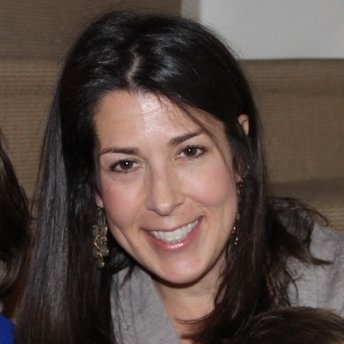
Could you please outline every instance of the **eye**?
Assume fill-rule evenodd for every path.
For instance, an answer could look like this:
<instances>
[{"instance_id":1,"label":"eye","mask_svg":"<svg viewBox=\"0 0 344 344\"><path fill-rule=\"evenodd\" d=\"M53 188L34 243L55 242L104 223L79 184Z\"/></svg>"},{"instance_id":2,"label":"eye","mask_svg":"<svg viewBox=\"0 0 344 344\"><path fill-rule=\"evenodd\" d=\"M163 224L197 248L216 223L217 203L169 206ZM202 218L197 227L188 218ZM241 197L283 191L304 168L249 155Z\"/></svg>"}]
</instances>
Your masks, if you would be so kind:
<instances>
[{"instance_id":1,"label":"eye","mask_svg":"<svg viewBox=\"0 0 344 344\"><path fill-rule=\"evenodd\" d=\"M140 165L139 164L137 161L128 159L122 159L124 160L120 160L111 165L109 169L113 172L122 173L127 173L133 170Z\"/></svg>"},{"instance_id":2,"label":"eye","mask_svg":"<svg viewBox=\"0 0 344 344\"><path fill-rule=\"evenodd\" d=\"M184 158L195 158L199 157L204 154L206 150L205 147L199 146L188 146L182 150L179 154L178 156Z\"/></svg>"}]
</instances>

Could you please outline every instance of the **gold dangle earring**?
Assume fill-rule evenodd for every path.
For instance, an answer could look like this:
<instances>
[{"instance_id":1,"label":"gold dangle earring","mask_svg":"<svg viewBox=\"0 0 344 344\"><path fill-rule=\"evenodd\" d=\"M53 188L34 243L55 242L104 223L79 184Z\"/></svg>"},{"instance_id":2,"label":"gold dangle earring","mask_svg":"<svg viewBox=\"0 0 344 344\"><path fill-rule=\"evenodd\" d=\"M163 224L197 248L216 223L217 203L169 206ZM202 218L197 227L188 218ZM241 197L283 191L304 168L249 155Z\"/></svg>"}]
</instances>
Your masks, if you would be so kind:
<instances>
[{"instance_id":1,"label":"gold dangle earring","mask_svg":"<svg viewBox=\"0 0 344 344\"><path fill-rule=\"evenodd\" d=\"M97 224L92 226L92 233L94 237L93 246L93 256L95 257L98 268L101 269L105 266L104 258L108 256L109 252L107 236L108 228L105 218L104 209L98 206L97 207Z\"/></svg>"}]
</instances>

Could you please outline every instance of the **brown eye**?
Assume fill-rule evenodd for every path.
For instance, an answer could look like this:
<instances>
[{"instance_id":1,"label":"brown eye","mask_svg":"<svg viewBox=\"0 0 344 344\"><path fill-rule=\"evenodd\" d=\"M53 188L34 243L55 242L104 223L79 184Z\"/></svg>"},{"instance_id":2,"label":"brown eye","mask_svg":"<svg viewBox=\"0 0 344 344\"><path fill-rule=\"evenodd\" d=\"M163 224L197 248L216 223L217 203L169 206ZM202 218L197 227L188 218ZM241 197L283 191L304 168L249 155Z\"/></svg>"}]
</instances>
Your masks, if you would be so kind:
<instances>
[{"instance_id":1,"label":"brown eye","mask_svg":"<svg viewBox=\"0 0 344 344\"><path fill-rule=\"evenodd\" d=\"M187 147L183 149L179 155L180 156L184 158L196 158L204 154L205 150L205 148L200 146L187 146Z\"/></svg>"},{"instance_id":2,"label":"brown eye","mask_svg":"<svg viewBox=\"0 0 344 344\"><path fill-rule=\"evenodd\" d=\"M121 173L126 173L133 169L136 166L137 162L133 160L129 160L125 159L126 160L121 160L112 165L110 168L111 171Z\"/></svg>"}]
</instances>

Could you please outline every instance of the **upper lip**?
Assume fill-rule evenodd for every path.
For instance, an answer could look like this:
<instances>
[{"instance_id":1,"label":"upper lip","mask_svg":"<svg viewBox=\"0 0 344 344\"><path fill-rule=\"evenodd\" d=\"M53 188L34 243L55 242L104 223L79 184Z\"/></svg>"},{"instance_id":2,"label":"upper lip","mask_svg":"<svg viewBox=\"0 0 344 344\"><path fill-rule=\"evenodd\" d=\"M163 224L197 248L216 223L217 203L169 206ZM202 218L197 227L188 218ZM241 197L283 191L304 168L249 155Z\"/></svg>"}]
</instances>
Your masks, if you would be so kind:
<instances>
[{"instance_id":1,"label":"upper lip","mask_svg":"<svg viewBox=\"0 0 344 344\"><path fill-rule=\"evenodd\" d=\"M164 228L163 226L161 227L156 227L156 229L149 228L144 230L153 231L160 231L171 232L176 230L187 225L196 222L194 221L199 221L200 217L199 217L195 219L184 223L178 226L176 226L172 228L166 228L167 226Z\"/></svg>"}]
</instances>

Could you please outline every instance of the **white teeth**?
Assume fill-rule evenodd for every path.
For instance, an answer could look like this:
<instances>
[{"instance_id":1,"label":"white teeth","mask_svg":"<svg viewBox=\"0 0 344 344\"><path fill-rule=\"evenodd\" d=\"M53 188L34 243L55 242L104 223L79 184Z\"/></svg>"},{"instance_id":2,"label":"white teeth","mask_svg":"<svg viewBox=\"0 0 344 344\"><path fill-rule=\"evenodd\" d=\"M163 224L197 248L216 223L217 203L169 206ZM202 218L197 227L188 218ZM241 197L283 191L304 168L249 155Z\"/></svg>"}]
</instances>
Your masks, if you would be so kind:
<instances>
[{"instance_id":1,"label":"white teeth","mask_svg":"<svg viewBox=\"0 0 344 344\"><path fill-rule=\"evenodd\" d=\"M151 234L156 238L167 243L172 243L179 242L185 239L188 235L194 228L199 220L197 220L193 222L179 228L173 231L152 231Z\"/></svg>"}]
</instances>

